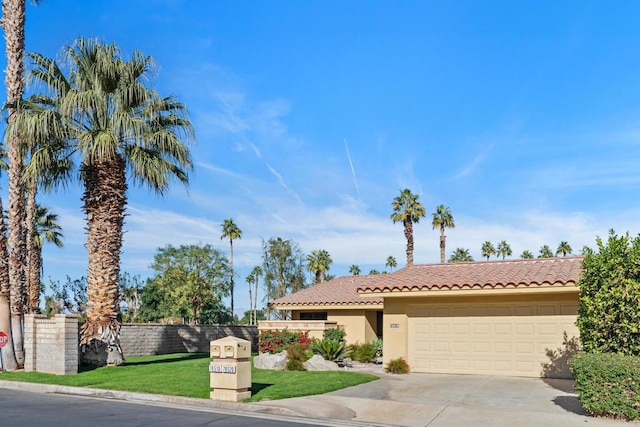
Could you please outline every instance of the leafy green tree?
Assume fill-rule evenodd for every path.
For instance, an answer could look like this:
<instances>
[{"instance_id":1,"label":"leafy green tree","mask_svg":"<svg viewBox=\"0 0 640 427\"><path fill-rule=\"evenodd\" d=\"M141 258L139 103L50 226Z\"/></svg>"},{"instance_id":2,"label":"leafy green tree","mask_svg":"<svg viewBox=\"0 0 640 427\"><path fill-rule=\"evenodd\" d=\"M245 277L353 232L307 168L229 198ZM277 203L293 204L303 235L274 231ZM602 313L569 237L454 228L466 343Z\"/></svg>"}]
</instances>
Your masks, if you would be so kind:
<instances>
[{"instance_id":1,"label":"leafy green tree","mask_svg":"<svg viewBox=\"0 0 640 427\"><path fill-rule=\"evenodd\" d=\"M371 269L368 274L371 275L377 275L381 273L376 269Z\"/></svg>"},{"instance_id":2,"label":"leafy green tree","mask_svg":"<svg viewBox=\"0 0 640 427\"><path fill-rule=\"evenodd\" d=\"M504 260L506 256L511 256L512 254L512 250L509 244L504 240L501 240L496 247L497 253L500 257L501 255L503 260Z\"/></svg>"},{"instance_id":3,"label":"leafy green tree","mask_svg":"<svg viewBox=\"0 0 640 427\"><path fill-rule=\"evenodd\" d=\"M468 249L460 248L456 248L453 252L448 261L449 263L464 262L469 262L474 261L473 257L471 256L469 251Z\"/></svg>"},{"instance_id":4,"label":"leafy green tree","mask_svg":"<svg viewBox=\"0 0 640 427\"><path fill-rule=\"evenodd\" d=\"M393 269L397 267L397 262L394 256L388 256L386 262L385 266L389 271L393 271Z\"/></svg>"},{"instance_id":5,"label":"leafy green tree","mask_svg":"<svg viewBox=\"0 0 640 427\"><path fill-rule=\"evenodd\" d=\"M488 241L486 241L482 244L481 251L481 255L488 261L491 255L496 255L496 250L492 243Z\"/></svg>"},{"instance_id":6,"label":"leafy green tree","mask_svg":"<svg viewBox=\"0 0 640 427\"><path fill-rule=\"evenodd\" d=\"M304 273L305 268L303 255L297 244L291 240L285 240L278 237L276 238L271 238L267 241L263 241L263 261L264 283L266 291L265 298L269 301L277 299L290 293L296 292L306 287ZM286 312L280 311L277 315L282 320L286 320Z\"/></svg>"},{"instance_id":7,"label":"leafy green tree","mask_svg":"<svg viewBox=\"0 0 640 427\"><path fill-rule=\"evenodd\" d=\"M524 250L520 256L520 258L525 259L533 259L534 257L533 253L532 253L528 250Z\"/></svg>"},{"instance_id":8,"label":"leafy green tree","mask_svg":"<svg viewBox=\"0 0 640 427\"><path fill-rule=\"evenodd\" d=\"M265 310L259 309L261 310L256 310L255 314L250 310L245 312L243 317L239 320L239 324L248 325L252 325L257 324L257 321L266 320L266 315Z\"/></svg>"},{"instance_id":9,"label":"leafy green tree","mask_svg":"<svg viewBox=\"0 0 640 427\"><path fill-rule=\"evenodd\" d=\"M24 172L54 170L59 184L78 177L84 185L83 208L87 218L88 284L89 299L86 320L81 328L81 344L83 348L83 361L87 363L118 365L124 361L119 343L118 284L125 212L127 201L127 173L135 183L162 195L174 178L187 185L192 164L189 151L185 143L193 139L193 130L185 106L172 97L163 98L154 90L146 86L151 71L154 67L153 59L137 51L126 61L116 44L104 44L96 40L80 38L64 51L66 73L55 60L36 53L28 55L33 64L29 77L45 88L45 93L32 95L23 105L20 113L8 128L8 135L21 135L39 141L47 140L51 142L34 151Z\"/></svg>"},{"instance_id":10,"label":"leafy green tree","mask_svg":"<svg viewBox=\"0 0 640 427\"><path fill-rule=\"evenodd\" d=\"M154 257L154 261L151 267L156 274L145 287L150 286L157 287L156 291L160 293L159 302L168 306L171 316L177 316L187 318L190 324L203 323L211 314L205 312L207 308L214 307L219 310L228 311L221 304L222 299L229 295L229 282L230 270L226 256L220 251L207 244L205 245L182 245L176 248L170 245L158 249ZM157 313L162 316L167 313Z\"/></svg>"},{"instance_id":11,"label":"leafy green tree","mask_svg":"<svg viewBox=\"0 0 640 427\"><path fill-rule=\"evenodd\" d=\"M333 262L327 250L321 249L319 250L313 250L312 253L307 256L307 269L315 275L315 284L317 284L325 281L326 274L330 267Z\"/></svg>"},{"instance_id":12,"label":"leafy green tree","mask_svg":"<svg viewBox=\"0 0 640 427\"><path fill-rule=\"evenodd\" d=\"M538 258L551 258L555 256L548 245L543 245L540 249Z\"/></svg>"},{"instance_id":13,"label":"leafy green tree","mask_svg":"<svg viewBox=\"0 0 640 427\"><path fill-rule=\"evenodd\" d=\"M233 249L233 241L242 238L242 232L238 226L234 223L232 218L224 220L223 224L221 226L222 229L221 240L228 237L230 245L230 290L230 297L231 295L230 306L231 312L234 313L234 288Z\"/></svg>"},{"instance_id":14,"label":"leafy green tree","mask_svg":"<svg viewBox=\"0 0 640 427\"><path fill-rule=\"evenodd\" d=\"M425 217L425 211L422 203L418 201L419 196L414 194L408 189L403 189L400 193L392 202L392 206L393 212L390 217L394 223L398 222L402 222L404 227L404 234L407 241L406 256L407 254L407 265L413 264L414 241L413 234L413 224L419 222L420 218Z\"/></svg>"},{"instance_id":15,"label":"leafy green tree","mask_svg":"<svg viewBox=\"0 0 640 427\"><path fill-rule=\"evenodd\" d=\"M567 254L572 254L572 249L568 242L564 241L561 241L556 251L556 255L562 254L564 258Z\"/></svg>"},{"instance_id":16,"label":"leafy green tree","mask_svg":"<svg viewBox=\"0 0 640 427\"><path fill-rule=\"evenodd\" d=\"M88 298L87 293L87 282L85 276L78 279L72 279L67 274L65 283L61 285L59 281L55 281L49 278L49 292L45 299L45 314L49 316L56 314L74 314L80 316L81 320L85 318Z\"/></svg>"},{"instance_id":17,"label":"leafy green tree","mask_svg":"<svg viewBox=\"0 0 640 427\"><path fill-rule=\"evenodd\" d=\"M361 272L361 270L359 266L354 264L350 266L349 271L352 275L359 275Z\"/></svg>"},{"instance_id":18,"label":"leafy green tree","mask_svg":"<svg viewBox=\"0 0 640 427\"><path fill-rule=\"evenodd\" d=\"M605 243L599 236L596 240L598 250L588 253L582 262L582 274L579 282L580 296L577 325L580 331L580 337L584 351L591 353L619 353L636 356L640 355L640 284L640 237L630 238L629 233L622 236L617 235L611 229Z\"/></svg>"},{"instance_id":19,"label":"leafy green tree","mask_svg":"<svg viewBox=\"0 0 640 427\"><path fill-rule=\"evenodd\" d=\"M449 207L445 207L444 205L438 205L435 211L432 215L432 223L433 229L440 228L440 262L443 263L445 262L445 249L446 243L445 228L455 228L455 223Z\"/></svg>"}]
</instances>

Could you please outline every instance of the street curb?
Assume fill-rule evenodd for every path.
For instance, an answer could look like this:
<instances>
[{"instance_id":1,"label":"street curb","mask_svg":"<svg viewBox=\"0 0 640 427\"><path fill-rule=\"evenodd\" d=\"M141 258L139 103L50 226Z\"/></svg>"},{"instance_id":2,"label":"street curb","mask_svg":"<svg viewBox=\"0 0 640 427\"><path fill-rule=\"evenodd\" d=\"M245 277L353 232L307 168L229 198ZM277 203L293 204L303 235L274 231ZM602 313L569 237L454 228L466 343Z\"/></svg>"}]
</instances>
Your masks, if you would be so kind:
<instances>
[{"instance_id":1,"label":"street curb","mask_svg":"<svg viewBox=\"0 0 640 427\"><path fill-rule=\"evenodd\" d=\"M221 413L232 415L257 418L339 427L345 426L362 427L368 426L375 427L387 427L391 425L347 420L316 418L311 418L292 409L269 406L261 406L259 402L253 403L237 403L185 397L121 391L36 383L0 380L0 388L30 392L41 393L63 394L91 398L118 400L133 403L163 406L168 406L190 410Z\"/></svg>"}]
</instances>

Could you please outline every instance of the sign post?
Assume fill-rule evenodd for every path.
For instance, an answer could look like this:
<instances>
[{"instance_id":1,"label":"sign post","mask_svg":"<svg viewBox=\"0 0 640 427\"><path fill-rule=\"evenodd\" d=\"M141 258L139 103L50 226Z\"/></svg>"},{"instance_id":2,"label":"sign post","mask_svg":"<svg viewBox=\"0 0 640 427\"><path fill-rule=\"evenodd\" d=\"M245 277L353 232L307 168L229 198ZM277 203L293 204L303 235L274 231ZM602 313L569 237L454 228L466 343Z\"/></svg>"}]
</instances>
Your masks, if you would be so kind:
<instances>
[{"instance_id":1,"label":"sign post","mask_svg":"<svg viewBox=\"0 0 640 427\"><path fill-rule=\"evenodd\" d=\"M2 358L2 348L5 347L9 340L9 338L5 332L0 331L0 371L4 370L3 369Z\"/></svg>"}]
</instances>

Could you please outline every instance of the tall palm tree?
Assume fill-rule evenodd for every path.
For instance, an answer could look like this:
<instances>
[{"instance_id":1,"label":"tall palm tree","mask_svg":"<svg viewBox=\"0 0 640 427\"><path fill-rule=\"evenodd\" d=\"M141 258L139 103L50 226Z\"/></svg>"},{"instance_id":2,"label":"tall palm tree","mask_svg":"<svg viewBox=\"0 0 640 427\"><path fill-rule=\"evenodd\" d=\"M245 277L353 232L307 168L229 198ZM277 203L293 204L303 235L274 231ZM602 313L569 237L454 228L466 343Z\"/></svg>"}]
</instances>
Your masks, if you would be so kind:
<instances>
[{"instance_id":1,"label":"tall palm tree","mask_svg":"<svg viewBox=\"0 0 640 427\"><path fill-rule=\"evenodd\" d=\"M561 241L556 251L556 255L562 254L564 258L567 254L572 254L572 249L568 242L564 241Z\"/></svg>"},{"instance_id":2,"label":"tall palm tree","mask_svg":"<svg viewBox=\"0 0 640 427\"><path fill-rule=\"evenodd\" d=\"M488 261L491 255L496 255L496 250L492 243L488 241L485 241L482 245L481 249L481 253L482 257L485 257L487 261Z\"/></svg>"},{"instance_id":3,"label":"tall palm tree","mask_svg":"<svg viewBox=\"0 0 640 427\"><path fill-rule=\"evenodd\" d=\"M512 250L509 244L504 240L503 240L498 243L498 244L496 248L497 252L498 255L502 256L503 261L504 260L506 256L511 256L512 254Z\"/></svg>"},{"instance_id":4,"label":"tall palm tree","mask_svg":"<svg viewBox=\"0 0 640 427\"><path fill-rule=\"evenodd\" d=\"M223 224L221 225L222 233L220 239L228 238L230 243L230 268L231 272L230 287L231 304L230 305L232 316L234 312L234 280L233 257L233 241L242 238L242 232L236 224L234 223L232 218L224 220Z\"/></svg>"},{"instance_id":5,"label":"tall palm tree","mask_svg":"<svg viewBox=\"0 0 640 427\"><path fill-rule=\"evenodd\" d=\"M439 228L441 233L440 238L440 262L443 263L445 262L445 249L446 243L445 228L455 228L455 223L449 207L445 207L444 205L440 205L436 207L436 211L432 215L432 223L433 229Z\"/></svg>"},{"instance_id":6,"label":"tall palm tree","mask_svg":"<svg viewBox=\"0 0 640 427\"><path fill-rule=\"evenodd\" d=\"M393 271L393 269L397 267L397 262L394 256L388 256L386 262L385 266L391 271Z\"/></svg>"},{"instance_id":7,"label":"tall palm tree","mask_svg":"<svg viewBox=\"0 0 640 427\"><path fill-rule=\"evenodd\" d=\"M28 300L28 311L32 313L39 312L41 285L42 257L42 250L45 241L52 243L58 247L63 247L61 228L57 221L58 215L49 212L47 207L36 205L33 221L34 221L32 238L27 242L30 247L28 263L29 267L28 271L29 275L27 282Z\"/></svg>"},{"instance_id":8,"label":"tall palm tree","mask_svg":"<svg viewBox=\"0 0 640 427\"><path fill-rule=\"evenodd\" d=\"M259 281L259 277L263 274L261 266L255 266L246 278L246 282L249 283L250 315L250 324L252 325L257 324L257 301ZM255 285L255 290L253 293L250 285Z\"/></svg>"},{"instance_id":9,"label":"tall palm tree","mask_svg":"<svg viewBox=\"0 0 640 427\"><path fill-rule=\"evenodd\" d=\"M449 263L464 262L470 262L474 261L473 257L470 254L468 249L460 248L456 248L450 257L448 261Z\"/></svg>"},{"instance_id":10,"label":"tall palm tree","mask_svg":"<svg viewBox=\"0 0 640 427\"><path fill-rule=\"evenodd\" d=\"M534 255L528 250L524 250L520 256L520 258L525 259L533 259L534 257Z\"/></svg>"},{"instance_id":11,"label":"tall palm tree","mask_svg":"<svg viewBox=\"0 0 640 427\"><path fill-rule=\"evenodd\" d=\"M552 251L548 245L543 245L540 249L538 258L550 258L554 257L554 255Z\"/></svg>"},{"instance_id":12,"label":"tall palm tree","mask_svg":"<svg viewBox=\"0 0 640 427\"><path fill-rule=\"evenodd\" d=\"M79 39L63 53L69 68L66 74L55 61L36 53L28 55L35 67L29 72L33 80L45 86L47 91L29 98L14 124L9 125L9 134L21 134L39 141L48 140L55 142L34 150L27 168L34 171L49 170L54 164L67 166L56 175L62 182L78 174L84 185L83 206L87 220L87 241L88 259L87 290L89 297L86 314L87 318L81 329L84 362L117 365L124 361L119 342L120 323L117 317L119 305L118 284L124 220L127 198L127 170L136 184L143 185L161 195L168 189L172 178L188 184L188 172L192 166L189 151L185 143L193 137L193 131L184 106L174 98L163 98L144 85L154 65L152 58L135 51L129 60L125 60L116 44L105 44L93 39ZM48 135L37 135L46 131Z\"/></svg>"},{"instance_id":13,"label":"tall palm tree","mask_svg":"<svg viewBox=\"0 0 640 427\"><path fill-rule=\"evenodd\" d=\"M328 251L323 249L319 250L313 250L312 253L307 256L307 269L315 274L315 284L317 284L325 281L326 274L328 271L333 261L332 260Z\"/></svg>"},{"instance_id":14,"label":"tall palm tree","mask_svg":"<svg viewBox=\"0 0 640 427\"><path fill-rule=\"evenodd\" d=\"M354 264L350 266L349 271L352 275L359 275L361 272L361 270L359 266Z\"/></svg>"},{"instance_id":15,"label":"tall palm tree","mask_svg":"<svg viewBox=\"0 0 640 427\"><path fill-rule=\"evenodd\" d=\"M2 269L8 268L7 272L0 272L0 330L9 331L9 341L3 352L3 369L14 370L24 361L24 350L22 332L25 296L24 267L26 263L26 242L23 225L25 209L24 194L22 184L23 158L24 158L23 139L19 134L6 135L5 142L9 164L8 173L8 194L9 198L8 217L8 239L2 238L0 242L0 253ZM24 71L26 0L2 0L2 25L5 37L5 51L7 62L5 70L5 84L7 99L7 123L13 123L18 111L16 107L24 92ZM4 233L4 223L1 229Z\"/></svg>"},{"instance_id":16,"label":"tall palm tree","mask_svg":"<svg viewBox=\"0 0 640 427\"><path fill-rule=\"evenodd\" d=\"M404 234L407 241L406 255L407 257L407 265L413 264L414 241L413 234L413 223L419 223L420 218L425 217L425 211L422 203L418 201L419 196L414 194L408 189L403 189L400 193L392 202L392 206L393 212L390 217L394 223L398 222L402 222L404 226Z\"/></svg>"}]
</instances>

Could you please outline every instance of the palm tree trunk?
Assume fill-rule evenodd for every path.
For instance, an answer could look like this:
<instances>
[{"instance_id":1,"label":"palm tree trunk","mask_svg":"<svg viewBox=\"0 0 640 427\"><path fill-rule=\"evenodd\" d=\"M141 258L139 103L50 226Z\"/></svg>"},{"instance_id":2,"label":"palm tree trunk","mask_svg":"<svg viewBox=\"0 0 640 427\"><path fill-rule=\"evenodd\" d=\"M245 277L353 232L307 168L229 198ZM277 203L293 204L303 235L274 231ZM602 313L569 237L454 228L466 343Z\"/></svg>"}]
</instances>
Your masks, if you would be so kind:
<instances>
[{"instance_id":1,"label":"palm tree trunk","mask_svg":"<svg viewBox=\"0 0 640 427\"><path fill-rule=\"evenodd\" d=\"M119 342L120 322L118 318L119 306L118 284L120 269L120 257L126 201L126 190L125 163L118 154L112 159L84 165L82 172L84 176L85 190L83 197L84 207L87 218L87 240L88 260L87 289L88 299L86 313L86 321L81 328L82 362L98 366L123 364L124 358Z\"/></svg>"},{"instance_id":2,"label":"palm tree trunk","mask_svg":"<svg viewBox=\"0 0 640 427\"><path fill-rule=\"evenodd\" d=\"M253 305L253 313L255 324L256 326L257 324L257 309L258 289L259 276L260 275L256 274L255 279L255 289Z\"/></svg>"},{"instance_id":3,"label":"palm tree trunk","mask_svg":"<svg viewBox=\"0 0 640 427\"><path fill-rule=\"evenodd\" d=\"M4 217L0 215L0 308L0 330L7 334L9 341L2 351L2 358L1 362L3 370L10 371L15 371L18 365L16 360L13 341L11 331L10 292L8 266L6 261L8 258L7 248L6 227ZM0 212L2 212L2 203L0 198Z\"/></svg>"},{"instance_id":4,"label":"palm tree trunk","mask_svg":"<svg viewBox=\"0 0 640 427\"><path fill-rule=\"evenodd\" d=\"M35 182L29 184L27 195L25 229L27 253L26 260L26 272L25 277L26 281L27 301L27 313L38 313L40 301L40 273L42 264L41 261L41 248L38 247L35 236L35 221L36 199L37 188Z\"/></svg>"},{"instance_id":5,"label":"palm tree trunk","mask_svg":"<svg viewBox=\"0 0 640 427\"><path fill-rule=\"evenodd\" d=\"M16 357L19 365L24 362L24 354L22 330L25 296L24 288L25 240L23 227L24 211L24 196L22 186L23 152L20 139L15 136L6 141L7 155L9 164L8 173L8 192L9 196L8 223L8 246L10 250L8 259L9 269L11 323ZM21 99L24 90L25 12L25 0L2 0L2 24L5 34L7 63L5 82L8 105L12 105ZM12 123L17 110L11 106L8 110L8 122Z\"/></svg>"},{"instance_id":6,"label":"palm tree trunk","mask_svg":"<svg viewBox=\"0 0 640 427\"><path fill-rule=\"evenodd\" d=\"M233 239L230 239L230 267L231 273L230 286L231 300L230 298L231 311L231 315L233 319L234 311L234 279L233 258Z\"/></svg>"},{"instance_id":7,"label":"palm tree trunk","mask_svg":"<svg viewBox=\"0 0 640 427\"><path fill-rule=\"evenodd\" d=\"M413 263L414 240L413 237L413 229L412 222L410 218L406 218L404 221L404 228L405 228L404 232L407 242L406 254L407 258L407 265L412 265Z\"/></svg>"},{"instance_id":8,"label":"palm tree trunk","mask_svg":"<svg viewBox=\"0 0 640 427\"><path fill-rule=\"evenodd\" d=\"M441 226L440 247L440 261L441 263L445 263L445 255L446 237L444 233L445 233L444 226Z\"/></svg>"}]
</instances>

